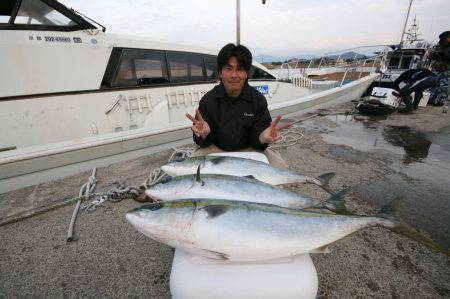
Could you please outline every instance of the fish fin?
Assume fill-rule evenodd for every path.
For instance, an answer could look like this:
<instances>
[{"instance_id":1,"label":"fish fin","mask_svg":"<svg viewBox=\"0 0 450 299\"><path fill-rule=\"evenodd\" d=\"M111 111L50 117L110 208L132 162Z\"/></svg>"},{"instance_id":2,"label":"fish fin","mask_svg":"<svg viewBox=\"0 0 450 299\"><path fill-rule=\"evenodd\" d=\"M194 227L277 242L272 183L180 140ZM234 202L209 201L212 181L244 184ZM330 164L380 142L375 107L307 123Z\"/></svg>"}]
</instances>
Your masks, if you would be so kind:
<instances>
[{"instance_id":1,"label":"fish fin","mask_svg":"<svg viewBox=\"0 0 450 299\"><path fill-rule=\"evenodd\" d=\"M221 260L226 261L230 259L230 257L226 254L223 253L200 248L199 251L199 255L201 255L201 256L216 260Z\"/></svg>"},{"instance_id":2,"label":"fish fin","mask_svg":"<svg viewBox=\"0 0 450 299\"><path fill-rule=\"evenodd\" d=\"M335 176L335 173L333 172L329 173L327 173L323 174L316 178L321 182L321 183L320 187L330 194L333 195L335 194L333 190L331 188L329 184L330 180Z\"/></svg>"},{"instance_id":3,"label":"fish fin","mask_svg":"<svg viewBox=\"0 0 450 299\"><path fill-rule=\"evenodd\" d=\"M384 206L382 208L377 215L378 217L386 219L392 222L394 226L384 226L388 229L396 233L417 241L430 248L434 250L442 253L447 256L450 256L450 253L446 250L440 245L424 234L416 230L409 225L400 218L400 211L403 205L402 198L396 198Z\"/></svg>"},{"instance_id":4,"label":"fish fin","mask_svg":"<svg viewBox=\"0 0 450 299\"><path fill-rule=\"evenodd\" d=\"M337 214L348 215L353 215L353 213L346 208L344 200L345 197L351 188L345 188L340 191L334 195L333 195L324 202L321 204L324 206L328 209Z\"/></svg>"},{"instance_id":5,"label":"fish fin","mask_svg":"<svg viewBox=\"0 0 450 299\"><path fill-rule=\"evenodd\" d=\"M256 180L256 178L252 175L247 175L243 177L247 178Z\"/></svg>"},{"instance_id":6,"label":"fish fin","mask_svg":"<svg viewBox=\"0 0 450 299\"><path fill-rule=\"evenodd\" d=\"M331 244L328 244L324 245L320 247L314 249L308 252L311 253L327 254L331 253L331 249L330 251L329 246Z\"/></svg>"},{"instance_id":7,"label":"fish fin","mask_svg":"<svg viewBox=\"0 0 450 299\"><path fill-rule=\"evenodd\" d=\"M201 167L201 164L200 164L197 169L195 180L195 182L201 184L201 186L204 186L204 182L201 179L200 171Z\"/></svg>"},{"instance_id":8,"label":"fish fin","mask_svg":"<svg viewBox=\"0 0 450 299\"><path fill-rule=\"evenodd\" d=\"M201 210L203 210L208 214L207 218L211 219L219 216L227 212L231 209L231 206L229 205L207 205L209 206L202 207Z\"/></svg>"}]
</instances>

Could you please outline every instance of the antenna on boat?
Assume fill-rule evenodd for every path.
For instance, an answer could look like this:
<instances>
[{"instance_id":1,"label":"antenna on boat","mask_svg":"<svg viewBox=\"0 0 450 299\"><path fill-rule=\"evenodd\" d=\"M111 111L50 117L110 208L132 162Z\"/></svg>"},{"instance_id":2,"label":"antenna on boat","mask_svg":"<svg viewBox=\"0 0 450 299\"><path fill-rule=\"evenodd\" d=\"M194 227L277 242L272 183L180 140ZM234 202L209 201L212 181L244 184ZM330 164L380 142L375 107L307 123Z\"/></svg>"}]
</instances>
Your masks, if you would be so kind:
<instances>
[{"instance_id":1,"label":"antenna on boat","mask_svg":"<svg viewBox=\"0 0 450 299\"><path fill-rule=\"evenodd\" d=\"M409 6L406 18L403 29L400 42L400 49L402 46L404 37L407 24L411 8L411 7L413 0L410 0Z\"/></svg>"},{"instance_id":2,"label":"antenna on boat","mask_svg":"<svg viewBox=\"0 0 450 299\"><path fill-rule=\"evenodd\" d=\"M239 45L240 43L240 0L236 0L236 44ZM262 1L263 6L266 2L266 0L262 0Z\"/></svg>"},{"instance_id":3,"label":"antenna on boat","mask_svg":"<svg viewBox=\"0 0 450 299\"><path fill-rule=\"evenodd\" d=\"M105 32L106 31L106 27L92 19L86 16L80 12L79 12L76 10L72 8L70 8L72 11L81 16L85 18L98 25L102 28L102 32Z\"/></svg>"}]
</instances>

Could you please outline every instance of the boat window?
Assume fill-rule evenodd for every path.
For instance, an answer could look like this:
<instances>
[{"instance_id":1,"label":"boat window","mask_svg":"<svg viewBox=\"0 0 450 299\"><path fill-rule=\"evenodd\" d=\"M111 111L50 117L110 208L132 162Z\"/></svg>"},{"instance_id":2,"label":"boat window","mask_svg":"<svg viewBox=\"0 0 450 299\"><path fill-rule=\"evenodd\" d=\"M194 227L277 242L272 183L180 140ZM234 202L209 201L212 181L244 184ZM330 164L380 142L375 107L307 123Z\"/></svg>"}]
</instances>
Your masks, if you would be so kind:
<instances>
[{"instance_id":1,"label":"boat window","mask_svg":"<svg viewBox=\"0 0 450 299\"><path fill-rule=\"evenodd\" d=\"M274 77L265 71L259 68L252 65L252 66L249 73L249 79L275 79L275 77Z\"/></svg>"},{"instance_id":2,"label":"boat window","mask_svg":"<svg viewBox=\"0 0 450 299\"><path fill-rule=\"evenodd\" d=\"M408 69L411 63L412 57L410 56L406 56L408 57L403 57L402 62L400 68L403 69Z\"/></svg>"},{"instance_id":3,"label":"boat window","mask_svg":"<svg viewBox=\"0 0 450 299\"><path fill-rule=\"evenodd\" d=\"M215 81L219 79L218 73L217 58L214 56L205 56L204 60L206 72L206 81Z\"/></svg>"},{"instance_id":4,"label":"boat window","mask_svg":"<svg viewBox=\"0 0 450 299\"><path fill-rule=\"evenodd\" d=\"M389 63L389 67L392 68L397 69L398 67L398 65L400 61L400 57L396 56L392 56L394 57L391 57Z\"/></svg>"},{"instance_id":5,"label":"boat window","mask_svg":"<svg viewBox=\"0 0 450 299\"><path fill-rule=\"evenodd\" d=\"M203 80L203 60L201 54L190 53L168 52L167 55L171 78L171 82L194 82Z\"/></svg>"},{"instance_id":6,"label":"boat window","mask_svg":"<svg viewBox=\"0 0 450 299\"><path fill-rule=\"evenodd\" d=\"M14 24L34 24L39 25L62 26L75 26L78 24L72 20L56 10L52 8L46 4L40 1L32 0L22 0L18 13L15 19Z\"/></svg>"},{"instance_id":7,"label":"boat window","mask_svg":"<svg viewBox=\"0 0 450 299\"><path fill-rule=\"evenodd\" d=\"M0 1L0 23L8 23L10 18L12 14L13 8L14 10L15 1L10 1L12 0L7 1L3 0L4 1Z\"/></svg>"},{"instance_id":8,"label":"boat window","mask_svg":"<svg viewBox=\"0 0 450 299\"><path fill-rule=\"evenodd\" d=\"M121 49L114 51L106 73L108 74L112 73L112 68L117 68L114 77L112 81L105 78L106 85L111 87L116 86L130 86L156 84L164 83L168 82L168 78L165 60L165 56L163 51L151 50L127 49L123 49L119 59L118 68L114 61L118 55L117 54Z\"/></svg>"},{"instance_id":9,"label":"boat window","mask_svg":"<svg viewBox=\"0 0 450 299\"><path fill-rule=\"evenodd\" d=\"M8 16L0 15L0 23L8 23L10 16Z\"/></svg>"},{"instance_id":10,"label":"boat window","mask_svg":"<svg viewBox=\"0 0 450 299\"><path fill-rule=\"evenodd\" d=\"M135 59L136 77L137 79L146 78L162 78L163 76L163 60L158 58L159 57L155 57L152 59Z\"/></svg>"}]
</instances>

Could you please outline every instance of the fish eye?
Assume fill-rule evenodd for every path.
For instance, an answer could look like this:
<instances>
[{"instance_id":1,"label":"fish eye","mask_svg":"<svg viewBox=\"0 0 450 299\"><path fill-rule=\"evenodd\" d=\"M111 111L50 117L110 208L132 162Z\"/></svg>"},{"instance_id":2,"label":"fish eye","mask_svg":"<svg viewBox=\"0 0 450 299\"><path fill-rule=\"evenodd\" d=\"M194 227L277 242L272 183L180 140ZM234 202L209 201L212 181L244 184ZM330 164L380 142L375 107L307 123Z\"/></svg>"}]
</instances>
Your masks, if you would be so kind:
<instances>
[{"instance_id":1,"label":"fish eye","mask_svg":"<svg viewBox=\"0 0 450 299\"><path fill-rule=\"evenodd\" d=\"M142 206L140 209L150 210L151 211L155 211L160 209L164 207L164 202L154 202L156 203L152 203L147 205Z\"/></svg>"}]
</instances>

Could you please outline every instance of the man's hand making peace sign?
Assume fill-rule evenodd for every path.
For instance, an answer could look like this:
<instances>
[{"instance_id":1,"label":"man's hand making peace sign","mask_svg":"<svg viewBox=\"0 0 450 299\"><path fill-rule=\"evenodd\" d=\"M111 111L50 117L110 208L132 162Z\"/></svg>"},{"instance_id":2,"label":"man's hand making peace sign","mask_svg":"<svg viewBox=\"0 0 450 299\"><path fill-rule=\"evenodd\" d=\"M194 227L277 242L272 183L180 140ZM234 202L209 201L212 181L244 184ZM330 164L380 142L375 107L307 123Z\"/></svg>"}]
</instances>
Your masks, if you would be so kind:
<instances>
[{"instance_id":1,"label":"man's hand making peace sign","mask_svg":"<svg viewBox=\"0 0 450 299\"><path fill-rule=\"evenodd\" d=\"M187 113L186 112L186 117L190 119L193 123L192 128L191 126L192 131L196 134L197 137L201 137L204 140L211 131L209 126L208 124L203 118L199 110L197 108L196 113L196 115L198 119L198 120L194 118L194 117Z\"/></svg>"},{"instance_id":2,"label":"man's hand making peace sign","mask_svg":"<svg viewBox=\"0 0 450 299\"><path fill-rule=\"evenodd\" d=\"M274 143L278 141L280 139L282 130L287 129L292 127L292 124L290 123L278 126L277 126L280 121L282 117L281 116L277 116L275 120L271 123L271 125L267 128L260 134L259 139L262 144L269 143Z\"/></svg>"}]
</instances>

